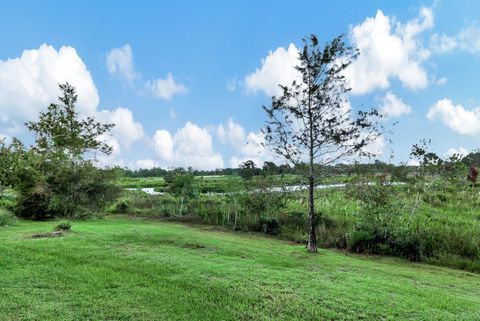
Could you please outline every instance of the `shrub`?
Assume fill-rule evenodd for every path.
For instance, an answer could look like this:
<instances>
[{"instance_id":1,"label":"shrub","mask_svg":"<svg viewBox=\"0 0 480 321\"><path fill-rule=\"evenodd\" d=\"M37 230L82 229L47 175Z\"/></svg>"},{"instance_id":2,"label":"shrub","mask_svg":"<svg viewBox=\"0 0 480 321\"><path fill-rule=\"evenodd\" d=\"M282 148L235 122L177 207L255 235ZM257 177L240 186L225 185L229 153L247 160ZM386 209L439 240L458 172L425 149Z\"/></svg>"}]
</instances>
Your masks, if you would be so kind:
<instances>
[{"instance_id":1,"label":"shrub","mask_svg":"<svg viewBox=\"0 0 480 321\"><path fill-rule=\"evenodd\" d=\"M280 233L281 229L280 225L277 219L275 218L260 218L259 223L259 231L266 234L273 235L277 235Z\"/></svg>"},{"instance_id":2,"label":"shrub","mask_svg":"<svg viewBox=\"0 0 480 321\"><path fill-rule=\"evenodd\" d=\"M169 217L177 215L177 209L180 203L179 199L171 195L167 194L159 196L157 195L152 195L139 191L128 191L125 196L110 208L110 213L115 213L128 214L138 216L161 217Z\"/></svg>"},{"instance_id":3,"label":"shrub","mask_svg":"<svg viewBox=\"0 0 480 321\"><path fill-rule=\"evenodd\" d=\"M118 173L113 169L98 169L89 161L84 161L77 164L66 163L62 161L54 162L40 158L32 157L31 166L19 170L17 189L19 193L15 207L15 214L23 218L37 220L43 220L56 218L85 219L102 210L120 195L121 189L114 184Z\"/></svg>"},{"instance_id":4,"label":"shrub","mask_svg":"<svg viewBox=\"0 0 480 321\"><path fill-rule=\"evenodd\" d=\"M69 232L71 229L71 223L67 221L63 221L61 222L55 226L54 231L58 231Z\"/></svg>"},{"instance_id":5,"label":"shrub","mask_svg":"<svg viewBox=\"0 0 480 321\"><path fill-rule=\"evenodd\" d=\"M229 207L224 197L220 196L204 196L198 198L191 203L191 208L190 213L198 218L202 223L215 224L221 225L228 224L229 215Z\"/></svg>"},{"instance_id":6,"label":"shrub","mask_svg":"<svg viewBox=\"0 0 480 321\"><path fill-rule=\"evenodd\" d=\"M115 207L114 212L119 213L126 213L128 212L130 208L129 204L127 200L122 200L116 204Z\"/></svg>"},{"instance_id":7,"label":"shrub","mask_svg":"<svg viewBox=\"0 0 480 321\"><path fill-rule=\"evenodd\" d=\"M392 241L395 253L396 254L407 258L413 261L419 261L423 258L431 255L430 251L424 251L422 244L422 238L421 233L417 233L411 230L405 229L397 229Z\"/></svg>"},{"instance_id":8,"label":"shrub","mask_svg":"<svg viewBox=\"0 0 480 321\"><path fill-rule=\"evenodd\" d=\"M0 208L3 208L8 210L9 211L13 212L15 207L16 201L16 195L13 194L13 191L10 190L9 193L3 192L3 193L0 197Z\"/></svg>"},{"instance_id":9,"label":"shrub","mask_svg":"<svg viewBox=\"0 0 480 321\"><path fill-rule=\"evenodd\" d=\"M283 213L279 216L279 221L282 227L283 226L287 226L298 229L302 230L306 230L307 225L307 221L306 212L298 211L299 210L294 210L289 212Z\"/></svg>"},{"instance_id":10,"label":"shrub","mask_svg":"<svg viewBox=\"0 0 480 321\"><path fill-rule=\"evenodd\" d=\"M441 191L436 192L432 191L432 192L427 193L422 196L422 200L426 203L427 203L435 207L439 207L443 205L448 200L448 196L443 192L439 192Z\"/></svg>"},{"instance_id":11,"label":"shrub","mask_svg":"<svg viewBox=\"0 0 480 321\"><path fill-rule=\"evenodd\" d=\"M376 253L376 248L377 246L374 233L370 231L364 230L355 230L349 235L348 240L348 250L359 253Z\"/></svg>"},{"instance_id":12,"label":"shrub","mask_svg":"<svg viewBox=\"0 0 480 321\"><path fill-rule=\"evenodd\" d=\"M14 220L15 220L14 216L10 211L0 208L0 226L4 226L13 224Z\"/></svg>"}]
</instances>

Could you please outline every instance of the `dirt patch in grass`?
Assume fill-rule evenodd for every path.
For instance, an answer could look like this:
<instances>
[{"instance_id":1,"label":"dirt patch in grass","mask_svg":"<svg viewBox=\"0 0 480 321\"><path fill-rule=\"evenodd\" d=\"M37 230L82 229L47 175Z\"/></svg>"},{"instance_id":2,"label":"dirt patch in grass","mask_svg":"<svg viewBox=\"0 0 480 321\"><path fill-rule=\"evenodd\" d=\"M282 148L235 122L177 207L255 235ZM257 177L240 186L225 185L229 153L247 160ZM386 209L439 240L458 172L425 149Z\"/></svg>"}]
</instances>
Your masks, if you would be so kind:
<instances>
[{"instance_id":1,"label":"dirt patch in grass","mask_svg":"<svg viewBox=\"0 0 480 321\"><path fill-rule=\"evenodd\" d=\"M40 238L52 238L59 237L63 236L65 232L63 231L53 231L55 232L41 233L36 233L31 235L31 238L37 239Z\"/></svg>"},{"instance_id":2,"label":"dirt patch in grass","mask_svg":"<svg viewBox=\"0 0 480 321\"><path fill-rule=\"evenodd\" d=\"M168 239L164 239L158 242L161 244L179 247L187 249L204 249L214 251L218 250L214 247L210 247L199 243L191 242L183 242L175 240Z\"/></svg>"},{"instance_id":3,"label":"dirt patch in grass","mask_svg":"<svg viewBox=\"0 0 480 321\"><path fill-rule=\"evenodd\" d=\"M194 243L185 243L181 245L183 248L198 249L204 249L207 247L205 246L200 244Z\"/></svg>"}]
</instances>

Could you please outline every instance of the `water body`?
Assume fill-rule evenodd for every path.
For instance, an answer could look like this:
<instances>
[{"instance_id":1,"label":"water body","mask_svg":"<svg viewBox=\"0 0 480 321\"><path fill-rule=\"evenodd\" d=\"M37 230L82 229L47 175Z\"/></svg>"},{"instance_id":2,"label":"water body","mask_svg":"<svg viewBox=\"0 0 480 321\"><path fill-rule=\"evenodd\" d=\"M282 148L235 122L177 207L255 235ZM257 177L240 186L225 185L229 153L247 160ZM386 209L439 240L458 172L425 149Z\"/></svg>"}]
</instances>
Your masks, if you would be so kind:
<instances>
[{"instance_id":1,"label":"water body","mask_svg":"<svg viewBox=\"0 0 480 321\"><path fill-rule=\"evenodd\" d=\"M150 195L162 195L165 193L161 192L156 192L154 188L126 188L126 190L137 191L141 191L146 193Z\"/></svg>"},{"instance_id":2,"label":"water body","mask_svg":"<svg viewBox=\"0 0 480 321\"><path fill-rule=\"evenodd\" d=\"M309 189L307 185L290 185L292 186L278 187L274 187L263 190L263 191L270 192L284 192L282 191L291 192L295 192ZM321 184L316 186L315 189L320 189L341 188L345 187L349 184L343 183L339 183L337 184ZM154 191L154 188L128 188L125 190L135 190L144 192L150 195L162 195L166 193ZM385 184L389 185L403 185L406 183L400 182L393 182ZM224 195L228 193L206 193L209 194L213 194ZM373 185L373 182L369 182L368 185ZM261 192L262 190L258 190L256 191Z\"/></svg>"}]
</instances>

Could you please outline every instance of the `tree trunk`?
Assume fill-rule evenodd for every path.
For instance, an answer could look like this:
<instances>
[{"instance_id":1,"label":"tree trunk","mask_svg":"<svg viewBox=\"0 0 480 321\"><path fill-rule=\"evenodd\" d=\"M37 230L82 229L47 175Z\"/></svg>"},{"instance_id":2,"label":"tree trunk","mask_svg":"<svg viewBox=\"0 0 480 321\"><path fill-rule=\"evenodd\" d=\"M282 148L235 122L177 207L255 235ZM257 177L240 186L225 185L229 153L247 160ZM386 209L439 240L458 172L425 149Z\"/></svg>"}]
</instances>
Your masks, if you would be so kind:
<instances>
[{"instance_id":1,"label":"tree trunk","mask_svg":"<svg viewBox=\"0 0 480 321\"><path fill-rule=\"evenodd\" d=\"M309 237L308 241L307 250L310 252L317 252L316 224L316 218L314 206L314 179L313 175L310 175L309 178Z\"/></svg>"},{"instance_id":2,"label":"tree trunk","mask_svg":"<svg viewBox=\"0 0 480 321\"><path fill-rule=\"evenodd\" d=\"M314 148L315 144L314 129L314 119L312 109L311 98L311 92L309 89L308 105L309 143L309 178L308 176L309 184L309 237L307 247L308 252L317 252L316 224L316 218L314 206L314 190L315 186L314 181L315 180L314 173L315 170L314 165ZM309 82L309 88L310 90L312 86Z\"/></svg>"}]
</instances>

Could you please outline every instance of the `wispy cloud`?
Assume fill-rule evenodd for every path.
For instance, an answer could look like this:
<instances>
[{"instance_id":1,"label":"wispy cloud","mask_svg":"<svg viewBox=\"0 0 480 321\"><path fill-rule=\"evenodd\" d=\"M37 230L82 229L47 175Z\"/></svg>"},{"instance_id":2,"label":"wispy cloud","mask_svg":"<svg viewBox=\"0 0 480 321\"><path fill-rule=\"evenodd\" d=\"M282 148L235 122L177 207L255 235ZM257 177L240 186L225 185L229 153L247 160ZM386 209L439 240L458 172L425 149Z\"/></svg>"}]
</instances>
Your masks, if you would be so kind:
<instances>
[{"instance_id":1,"label":"wispy cloud","mask_svg":"<svg viewBox=\"0 0 480 321\"><path fill-rule=\"evenodd\" d=\"M133 58L132 49L129 44L126 44L122 47L114 48L107 53L106 58L107 69L110 74L117 77L126 85L133 89L137 94L142 95L146 93L155 97L166 100L172 99L175 95L188 93L188 88L184 85L175 81L172 73L167 73L166 78L160 78L144 81L141 74L135 70Z\"/></svg>"}]
</instances>

